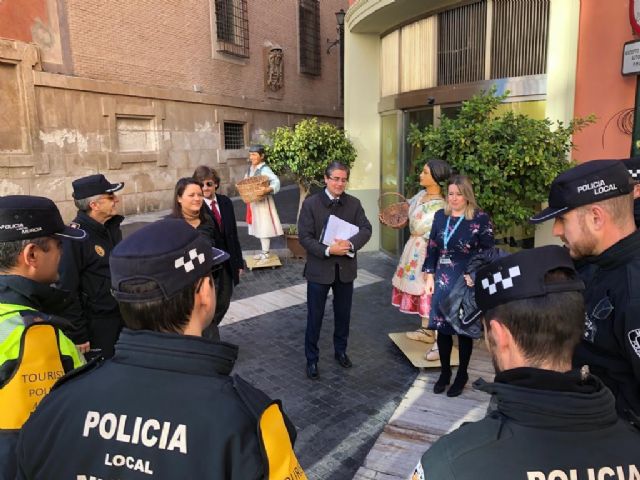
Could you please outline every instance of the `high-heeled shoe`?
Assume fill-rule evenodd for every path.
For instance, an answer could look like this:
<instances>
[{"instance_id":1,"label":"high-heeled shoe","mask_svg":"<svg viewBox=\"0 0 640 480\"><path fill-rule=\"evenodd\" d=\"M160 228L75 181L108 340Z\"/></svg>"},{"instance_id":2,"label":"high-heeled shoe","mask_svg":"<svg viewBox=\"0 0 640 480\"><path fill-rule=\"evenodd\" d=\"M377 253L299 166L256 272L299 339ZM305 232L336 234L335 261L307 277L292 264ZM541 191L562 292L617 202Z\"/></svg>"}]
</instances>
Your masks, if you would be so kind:
<instances>
[{"instance_id":1,"label":"high-heeled shoe","mask_svg":"<svg viewBox=\"0 0 640 480\"><path fill-rule=\"evenodd\" d=\"M434 385L433 390L434 394L439 394L443 393L450 382L451 376L451 371L443 371Z\"/></svg>"},{"instance_id":2,"label":"high-heeled shoe","mask_svg":"<svg viewBox=\"0 0 640 480\"><path fill-rule=\"evenodd\" d=\"M458 373L453 383L447 392L447 397L455 397L460 395L463 391L466 384L468 380L468 374L466 373L462 374Z\"/></svg>"}]
</instances>

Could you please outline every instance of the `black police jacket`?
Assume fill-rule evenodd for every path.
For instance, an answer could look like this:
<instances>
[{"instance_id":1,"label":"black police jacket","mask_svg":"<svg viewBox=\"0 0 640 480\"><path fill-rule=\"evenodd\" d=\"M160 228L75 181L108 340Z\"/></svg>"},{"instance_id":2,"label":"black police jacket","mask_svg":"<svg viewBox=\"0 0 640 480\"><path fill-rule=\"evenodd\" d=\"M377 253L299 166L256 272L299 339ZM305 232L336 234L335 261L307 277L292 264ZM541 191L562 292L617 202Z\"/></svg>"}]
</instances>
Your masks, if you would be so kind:
<instances>
[{"instance_id":1,"label":"black police jacket","mask_svg":"<svg viewBox=\"0 0 640 480\"><path fill-rule=\"evenodd\" d=\"M599 377L612 392L616 399L616 407L620 415L630 420L640 423L640 230L621 240L597 257L587 257L581 272L586 288L584 295L586 312L584 337L576 349L573 362L575 367L589 365L590 371Z\"/></svg>"},{"instance_id":2,"label":"black police jacket","mask_svg":"<svg viewBox=\"0 0 640 480\"><path fill-rule=\"evenodd\" d=\"M111 287L109 261L111 251L123 239L120 225L124 218L118 214L103 224L96 221L84 212L79 211L73 222L88 233L87 239L83 242L63 240L63 253L59 268L60 278L59 283L62 288L71 292L73 301L64 315L73 325L65 332L77 345L89 341L89 323L91 319L110 318L120 318L120 314L118 304L110 292Z\"/></svg>"},{"instance_id":3,"label":"black police jacket","mask_svg":"<svg viewBox=\"0 0 640 480\"><path fill-rule=\"evenodd\" d=\"M18 443L18 477L31 480L57 478L144 479L231 479L244 480L261 479L267 473L256 415L273 402L262 392L236 377L229 376L237 356L238 347L225 343L216 343L199 337L124 329L116 345L114 358L105 361L99 360L64 377L40 404L23 428ZM288 435L293 445L295 430L286 419Z\"/></svg>"},{"instance_id":4,"label":"black police jacket","mask_svg":"<svg viewBox=\"0 0 640 480\"><path fill-rule=\"evenodd\" d=\"M578 371L563 373L527 368L518 368L496 375L496 383L475 382L474 387L492 394L497 408L480 421L466 424L435 442L424 455L416 468L415 478L446 480L476 480L480 479L507 480L519 479L536 480L560 479L585 480L601 478L616 480L638 478L640 466L640 431L618 417L615 410L615 401L611 393L596 376L589 375L583 381Z\"/></svg>"}]
</instances>

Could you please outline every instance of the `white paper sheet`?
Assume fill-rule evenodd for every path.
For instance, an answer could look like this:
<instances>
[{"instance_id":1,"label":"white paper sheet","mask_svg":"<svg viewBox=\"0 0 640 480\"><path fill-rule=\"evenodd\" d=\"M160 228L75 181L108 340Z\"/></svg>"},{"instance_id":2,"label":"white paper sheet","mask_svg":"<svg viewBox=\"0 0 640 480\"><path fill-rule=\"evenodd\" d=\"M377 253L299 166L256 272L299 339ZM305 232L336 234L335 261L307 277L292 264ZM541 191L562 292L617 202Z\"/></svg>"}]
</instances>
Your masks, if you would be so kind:
<instances>
[{"instance_id":1,"label":"white paper sheet","mask_svg":"<svg viewBox=\"0 0 640 480\"><path fill-rule=\"evenodd\" d=\"M349 239L359 232L359 227L346 221L341 219L334 215L330 215L321 241L324 245L331 246L336 239L347 240Z\"/></svg>"}]
</instances>

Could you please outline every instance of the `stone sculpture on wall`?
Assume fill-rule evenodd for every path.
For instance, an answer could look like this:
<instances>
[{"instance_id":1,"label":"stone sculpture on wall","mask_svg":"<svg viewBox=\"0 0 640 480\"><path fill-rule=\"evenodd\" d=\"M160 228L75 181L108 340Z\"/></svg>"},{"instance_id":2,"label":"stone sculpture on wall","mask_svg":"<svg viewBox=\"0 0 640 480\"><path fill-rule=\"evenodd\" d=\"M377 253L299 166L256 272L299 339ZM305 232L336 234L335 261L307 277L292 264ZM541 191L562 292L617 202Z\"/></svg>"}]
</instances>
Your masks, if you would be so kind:
<instances>
[{"instance_id":1,"label":"stone sculpture on wall","mask_svg":"<svg viewBox=\"0 0 640 480\"><path fill-rule=\"evenodd\" d=\"M284 61L282 48L271 48L268 53L267 72L267 86L271 91L276 92L280 90L284 85Z\"/></svg>"}]
</instances>

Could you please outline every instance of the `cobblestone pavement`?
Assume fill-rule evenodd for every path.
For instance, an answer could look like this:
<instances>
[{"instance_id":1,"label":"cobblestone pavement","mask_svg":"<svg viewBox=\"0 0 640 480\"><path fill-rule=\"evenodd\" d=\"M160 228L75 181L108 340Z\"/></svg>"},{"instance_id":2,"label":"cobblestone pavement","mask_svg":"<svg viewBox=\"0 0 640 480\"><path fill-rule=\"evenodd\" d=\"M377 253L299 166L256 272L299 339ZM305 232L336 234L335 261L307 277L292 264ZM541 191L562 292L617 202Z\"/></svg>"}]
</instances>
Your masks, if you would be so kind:
<instances>
[{"instance_id":1,"label":"cobblestone pavement","mask_svg":"<svg viewBox=\"0 0 640 480\"><path fill-rule=\"evenodd\" d=\"M359 254L359 267L378 275L386 280L355 289L348 352L354 364L352 369L344 369L334 360L332 342L333 310L329 299L320 344L320 381L310 381L305 375L304 336L306 321L306 305L297 305L234 324L221 327L221 339L241 346L235 372L273 397L282 399L286 412L299 430L295 449L309 479L343 480L352 478L405 393L415 379L417 372L388 338L387 333L415 327L418 317L400 314L390 303L390 279L396 261L381 253ZM234 293L234 300L305 282L302 276L303 260L286 260L282 268L247 272Z\"/></svg>"}]
</instances>

